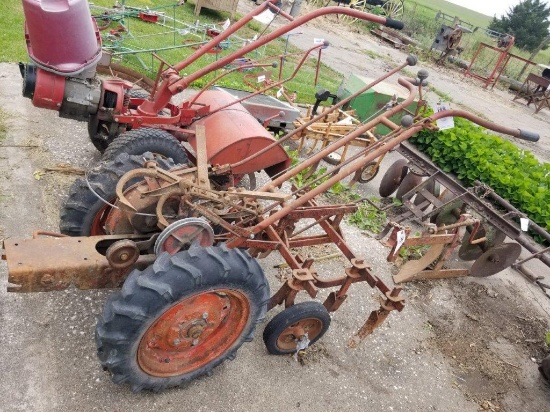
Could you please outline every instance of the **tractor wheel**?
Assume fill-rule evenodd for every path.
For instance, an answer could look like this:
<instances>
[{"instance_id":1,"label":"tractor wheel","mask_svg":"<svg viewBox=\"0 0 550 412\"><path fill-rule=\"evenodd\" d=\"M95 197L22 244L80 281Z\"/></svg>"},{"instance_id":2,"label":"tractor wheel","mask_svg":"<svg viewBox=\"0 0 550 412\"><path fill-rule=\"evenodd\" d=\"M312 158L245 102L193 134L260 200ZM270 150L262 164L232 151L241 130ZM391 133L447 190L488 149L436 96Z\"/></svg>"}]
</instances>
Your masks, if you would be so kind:
<instances>
[{"instance_id":1,"label":"tractor wheel","mask_svg":"<svg viewBox=\"0 0 550 412\"><path fill-rule=\"evenodd\" d=\"M278 314L268 323L264 330L263 337L264 342L269 353L276 355L281 355L293 353L297 352L297 343L307 333L310 345L314 343L323 336L330 326L331 318L326 308L320 303L313 301L309 301L292 305Z\"/></svg>"},{"instance_id":2,"label":"tractor wheel","mask_svg":"<svg viewBox=\"0 0 550 412\"><path fill-rule=\"evenodd\" d=\"M119 180L125 173L134 169L143 167L143 159L153 159L151 152L140 156L133 156L123 153L112 162L103 163L89 171L86 177L77 179L70 188L68 198L60 213L60 232L70 236L89 236L106 234L103 227L106 218L111 208L104 200L112 204L116 199L116 186ZM156 159L160 167L166 170L175 166L171 159ZM139 179L128 182L135 185Z\"/></svg>"},{"instance_id":3,"label":"tractor wheel","mask_svg":"<svg viewBox=\"0 0 550 412\"><path fill-rule=\"evenodd\" d=\"M187 163L187 154L180 142L169 133L163 130L151 128L138 128L121 134L110 144L103 154L102 161L110 161L117 157L120 153L127 153L130 155L140 155L146 152L151 152L166 158L172 158L176 164L183 164Z\"/></svg>"},{"instance_id":4,"label":"tractor wheel","mask_svg":"<svg viewBox=\"0 0 550 412\"><path fill-rule=\"evenodd\" d=\"M103 367L109 370L115 383L127 383L135 393L145 388L156 391L182 384L204 375L210 375L213 369L227 359L232 360L243 343L252 340L255 327L265 316L270 295L268 283L260 266L248 253L239 249L229 249L223 244L219 246L205 248L195 247L172 256L167 253L160 255L156 262L143 271L134 270L126 280L122 289L109 298L98 321L95 334L98 356Z\"/></svg>"}]
</instances>

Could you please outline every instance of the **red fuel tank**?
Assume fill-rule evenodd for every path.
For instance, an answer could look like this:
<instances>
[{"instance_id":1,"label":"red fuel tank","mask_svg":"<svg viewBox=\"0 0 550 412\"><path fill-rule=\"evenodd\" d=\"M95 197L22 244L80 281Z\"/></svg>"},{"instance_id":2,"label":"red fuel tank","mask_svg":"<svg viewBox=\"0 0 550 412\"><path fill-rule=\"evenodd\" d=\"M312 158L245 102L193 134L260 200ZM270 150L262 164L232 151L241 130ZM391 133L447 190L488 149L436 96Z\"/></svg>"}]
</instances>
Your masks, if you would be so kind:
<instances>
[{"instance_id":1,"label":"red fuel tank","mask_svg":"<svg viewBox=\"0 0 550 412\"><path fill-rule=\"evenodd\" d=\"M25 35L29 56L37 65L49 71L62 75L75 75L96 64L101 56L101 40L97 26L91 16L87 0L23 0L23 7L26 20L25 27Z\"/></svg>"}]
</instances>

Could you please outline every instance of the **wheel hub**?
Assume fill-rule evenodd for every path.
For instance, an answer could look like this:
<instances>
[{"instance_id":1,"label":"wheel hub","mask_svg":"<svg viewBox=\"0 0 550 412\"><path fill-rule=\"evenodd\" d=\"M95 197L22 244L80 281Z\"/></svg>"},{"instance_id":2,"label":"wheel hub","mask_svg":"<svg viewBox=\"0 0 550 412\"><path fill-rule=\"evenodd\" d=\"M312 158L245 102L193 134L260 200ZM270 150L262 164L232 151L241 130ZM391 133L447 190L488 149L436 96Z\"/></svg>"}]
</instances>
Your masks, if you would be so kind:
<instances>
[{"instance_id":1,"label":"wheel hub","mask_svg":"<svg viewBox=\"0 0 550 412\"><path fill-rule=\"evenodd\" d=\"M165 377L179 375L202 367L210 362L231 348L246 326L250 315L250 308L247 297L240 292L228 289L203 292L178 302L159 316L151 326L147 329L142 337L138 348L137 357L138 363L142 370L153 376Z\"/></svg>"}]
</instances>

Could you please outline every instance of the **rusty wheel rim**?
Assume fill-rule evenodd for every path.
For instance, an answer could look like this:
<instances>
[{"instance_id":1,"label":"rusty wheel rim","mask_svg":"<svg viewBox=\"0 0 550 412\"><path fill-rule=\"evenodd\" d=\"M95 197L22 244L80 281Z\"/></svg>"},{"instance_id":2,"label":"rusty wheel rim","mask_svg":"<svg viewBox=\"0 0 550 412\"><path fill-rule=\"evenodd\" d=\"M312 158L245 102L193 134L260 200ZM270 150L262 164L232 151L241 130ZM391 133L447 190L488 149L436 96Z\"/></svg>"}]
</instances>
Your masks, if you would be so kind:
<instances>
[{"instance_id":1,"label":"rusty wheel rim","mask_svg":"<svg viewBox=\"0 0 550 412\"><path fill-rule=\"evenodd\" d=\"M292 350L296 348L297 342L303 335L308 334L308 340L313 341L323 329L323 323L320 319L312 318L305 318L287 327L277 338L277 347L282 350Z\"/></svg>"},{"instance_id":2,"label":"rusty wheel rim","mask_svg":"<svg viewBox=\"0 0 550 412\"><path fill-rule=\"evenodd\" d=\"M110 205L105 204L96 214L93 219L90 229L90 236L105 235L106 233L105 228L105 224L108 216L111 209Z\"/></svg>"},{"instance_id":3,"label":"rusty wheel rim","mask_svg":"<svg viewBox=\"0 0 550 412\"><path fill-rule=\"evenodd\" d=\"M250 306L247 297L241 292L228 289L217 289L196 294L177 303L160 315L147 330L140 341L137 353L137 361L142 370L152 376L161 377L175 376L187 373L200 368L218 358L231 348L241 335L246 327L250 316Z\"/></svg>"}]
</instances>

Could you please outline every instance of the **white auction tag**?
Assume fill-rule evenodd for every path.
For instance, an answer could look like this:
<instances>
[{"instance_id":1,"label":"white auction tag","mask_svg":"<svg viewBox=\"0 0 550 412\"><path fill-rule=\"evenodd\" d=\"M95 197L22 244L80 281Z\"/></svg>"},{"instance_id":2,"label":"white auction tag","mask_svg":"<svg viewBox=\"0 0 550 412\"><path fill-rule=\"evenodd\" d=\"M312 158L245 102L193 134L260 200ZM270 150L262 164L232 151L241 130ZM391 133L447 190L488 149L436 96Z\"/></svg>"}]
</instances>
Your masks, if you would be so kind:
<instances>
[{"instance_id":1,"label":"white auction tag","mask_svg":"<svg viewBox=\"0 0 550 412\"><path fill-rule=\"evenodd\" d=\"M436 122L437 126L440 130L444 130L449 129L454 127L454 118L452 117L443 117L445 118L438 119ZM435 105L434 110L437 113L448 110L450 110L450 104L447 102L440 102Z\"/></svg>"},{"instance_id":2,"label":"white auction tag","mask_svg":"<svg viewBox=\"0 0 550 412\"><path fill-rule=\"evenodd\" d=\"M323 44L325 40L321 38L314 38L313 42L315 45L322 44Z\"/></svg>"},{"instance_id":3,"label":"white auction tag","mask_svg":"<svg viewBox=\"0 0 550 412\"><path fill-rule=\"evenodd\" d=\"M258 75L257 82L259 83L264 82L266 78L266 76L264 75L260 75L259 77Z\"/></svg>"},{"instance_id":4,"label":"white auction tag","mask_svg":"<svg viewBox=\"0 0 550 412\"><path fill-rule=\"evenodd\" d=\"M269 10L264 10L263 12L258 15L253 17L253 19L258 21L264 24L268 24L275 18L275 14Z\"/></svg>"},{"instance_id":5,"label":"white auction tag","mask_svg":"<svg viewBox=\"0 0 550 412\"><path fill-rule=\"evenodd\" d=\"M527 218L520 218L520 223L522 232L523 231L527 231L530 223L530 220Z\"/></svg>"},{"instance_id":6,"label":"white auction tag","mask_svg":"<svg viewBox=\"0 0 550 412\"><path fill-rule=\"evenodd\" d=\"M401 231L397 232L397 241L395 249L394 254L399 250L404 243L406 239L406 234L405 230L399 230Z\"/></svg>"},{"instance_id":7,"label":"white auction tag","mask_svg":"<svg viewBox=\"0 0 550 412\"><path fill-rule=\"evenodd\" d=\"M277 91L276 96L278 98L280 98L283 94L284 90L282 87Z\"/></svg>"},{"instance_id":8,"label":"white auction tag","mask_svg":"<svg viewBox=\"0 0 550 412\"><path fill-rule=\"evenodd\" d=\"M225 30L230 26L230 21L231 20L227 19L222 26L222 29Z\"/></svg>"}]
</instances>

